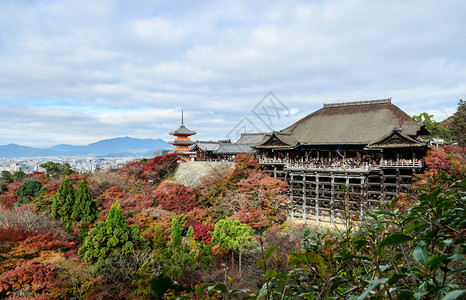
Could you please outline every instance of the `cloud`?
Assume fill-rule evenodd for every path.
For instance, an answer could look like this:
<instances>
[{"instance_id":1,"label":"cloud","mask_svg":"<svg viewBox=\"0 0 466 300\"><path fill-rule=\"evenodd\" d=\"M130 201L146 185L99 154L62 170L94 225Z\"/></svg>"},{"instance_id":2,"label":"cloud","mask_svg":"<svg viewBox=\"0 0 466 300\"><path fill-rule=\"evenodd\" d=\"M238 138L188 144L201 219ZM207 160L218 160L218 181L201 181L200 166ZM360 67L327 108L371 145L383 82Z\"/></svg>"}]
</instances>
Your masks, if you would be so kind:
<instances>
[{"instance_id":1,"label":"cloud","mask_svg":"<svg viewBox=\"0 0 466 300\"><path fill-rule=\"evenodd\" d=\"M136 3L104 0L99 2L81 1L5 2L0 5L0 132L0 143L47 144L74 141L81 144L115 136L160 137L169 139L168 133L179 125L178 113L183 108L199 139L223 138L242 118L253 116L251 110L269 91L273 91L295 113L273 129L280 129L321 107L323 103L375 99L392 97L392 102L412 115L429 110L438 119L455 111L458 100L466 95L465 20L463 16L466 6L463 1L372 1L366 0L250 2L236 1L183 3L143 1Z\"/></svg>"}]
</instances>

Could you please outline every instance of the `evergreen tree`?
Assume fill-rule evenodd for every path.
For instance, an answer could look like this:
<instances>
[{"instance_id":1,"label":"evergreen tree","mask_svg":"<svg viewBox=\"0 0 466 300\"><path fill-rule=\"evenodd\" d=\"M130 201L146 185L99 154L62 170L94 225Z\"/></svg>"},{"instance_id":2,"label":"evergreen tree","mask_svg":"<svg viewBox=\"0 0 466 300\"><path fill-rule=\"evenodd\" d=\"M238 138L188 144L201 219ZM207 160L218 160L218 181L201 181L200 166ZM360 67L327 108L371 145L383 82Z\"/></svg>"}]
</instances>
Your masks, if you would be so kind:
<instances>
[{"instance_id":1,"label":"evergreen tree","mask_svg":"<svg viewBox=\"0 0 466 300\"><path fill-rule=\"evenodd\" d=\"M458 104L458 108L456 113L453 116L451 124L451 129L453 137L453 138L457 143L459 146L464 147L466 146L466 102L461 99L460 99Z\"/></svg>"},{"instance_id":2,"label":"evergreen tree","mask_svg":"<svg viewBox=\"0 0 466 300\"><path fill-rule=\"evenodd\" d=\"M181 231L179 225L178 219L176 218L172 218L171 227L170 243L169 246L174 249L175 249L181 246L182 239L181 235Z\"/></svg>"},{"instance_id":3,"label":"evergreen tree","mask_svg":"<svg viewBox=\"0 0 466 300\"><path fill-rule=\"evenodd\" d=\"M172 218L170 240L165 248L160 247L154 251L153 257L156 265L163 269L165 273L175 279L182 277L188 285L192 292L194 292L194 285L195 281L192 275L192 271L201 269L205 270L211 266L213 262L210 256L211 252L211 246L201 242L196 242L194 239L194 231L192 227L189 228L187 234L186 239L182 239L179 223L177 218Z\"/></svg>"},{"instance_id":4,"label":"evergreen tree","mask_svg":"<svg viewBox=\"0 0 466 300\"><path fill-rule=\"evenodd\" d=\"M51 213L53 217L57 219L61 219L64 223L66 230L70 231L73 224L72 214L75 201L75 190L70 179L66 177L65 179L55 195L54 195L51 209Z\"/></svg>"},{"instance_id":5,"label":"evergreen tree","mask_svg":"<svg viewBox=\"0 0 466 300\"><path fill-rule=\"evenodd\" d=\"M71 217L73 221L79 222L83 225L87 225L91 223L97 219L98 215L97 205L92 197L89 189L86 184L84 180L82 180L79 185L76 192L75 197L75 201L72 209L72 213Z\"/></svg>"},{"instance_id":6,"label":"evergreen tree","mask_svg":"<svg viewBox=\"0 0 466 300\"><path fill-rule=\"evenodd\" d=\"M34 197L39 193L42 188L42 184L40 182L33 180L28 180L26 181L20 185L16 192L16 195L20 197L20 196L27 197L27 196Z\"/></svg>"},{"instance_id":7,"label":"evergreen tree","mask_svg":"<svg viewBox=\"0 0 466 300\"><path fill-rule=\"evenodd\" d=\"M141 234L139 229L136 224L129 226L125 221L118 200L112 206L105 222L100 222L88 234L79 250L79 254L83 257L83 260L93 263L99 262L105 259L134 252L136 250L140 250L144 251L149 250L149 244Z\"/></svg>"}]
</instances>

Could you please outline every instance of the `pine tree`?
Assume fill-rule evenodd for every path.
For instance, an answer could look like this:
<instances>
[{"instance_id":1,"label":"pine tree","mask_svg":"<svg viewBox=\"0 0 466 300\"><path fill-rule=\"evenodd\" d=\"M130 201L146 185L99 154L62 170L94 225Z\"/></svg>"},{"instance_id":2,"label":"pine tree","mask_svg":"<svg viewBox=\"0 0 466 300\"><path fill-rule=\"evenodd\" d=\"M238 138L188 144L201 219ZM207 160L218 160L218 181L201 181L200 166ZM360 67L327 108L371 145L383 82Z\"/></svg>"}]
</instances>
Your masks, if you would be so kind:
<instances>
[{"instance_id":1,"label":"pine tree","mask_svg":"<svg viewBox=\"0 0 466 300\"><path fill-rule=\"evenodd\" d=\"M75 201L75 190L70 179L66 177L65 179L55 195L54 195L51 209L51 213L54 218L59 219L63 221L65 225L65 229L70 231L73 224L72 216L73 208Z\"/></svg>"},{"instance_id":2,"label":"pine tree","mask_svg":"<svg viewBox=\"0 0 466 300\"><path fill-rule=\"evenodd\" d=\"M90 191L86 184L84 180L82 180L79 185L76 192L75 197L75 202L72 209L72 213L71 217L74 221L79 222L83 225L88 225L97 219L98 215L97 205L91 196Z\"/></svg>"},{"instance_id":3,"label":"pine tree","mask_svg":"<svg viewBox=\"0 0 466 300\"><path fill-rule=\"evenodd\" d=\"M186 239L182 239L179 223L177 218L172 218L170 240L167 245L167 247L155 249L153 256L155 263L169 276L175 279L181 277L183 278L193 292L194 292L194 281L191 274L193 270L206 269L213 264L210 254L211 254L211 246L204 243L195 244L194 235L194 231L192 227L189 228L187 234Z\"/></svg>"},{"instance_id":4,"label":"pine tree","mask_svg":"<svg viewBox=\"0 0 466 300\"><path fill-rule=\"evenodd\" d=\"M136 250L140 250L144 251L149 250L149 244L141 234L139 228L135 225L129 226L125 221L118 200L112 206L105 222L100 222L88 234L79 250L79 254L83 257L83 260L93 263L99 262L105 259L133 252Z\"/></svg>"},{"instance_id":5,"label":"pine tree","mask_svg":"<svg viewBox=\"0 0 466 300\"><path fill-rule=\"evenodd\" d=\"M177 218L173 218L171 224L171 229L170 242L169 246L174 249L175 249L181 246L182 241L181 232L179 225L178 219Z\"/></svg>"}]
</instances>

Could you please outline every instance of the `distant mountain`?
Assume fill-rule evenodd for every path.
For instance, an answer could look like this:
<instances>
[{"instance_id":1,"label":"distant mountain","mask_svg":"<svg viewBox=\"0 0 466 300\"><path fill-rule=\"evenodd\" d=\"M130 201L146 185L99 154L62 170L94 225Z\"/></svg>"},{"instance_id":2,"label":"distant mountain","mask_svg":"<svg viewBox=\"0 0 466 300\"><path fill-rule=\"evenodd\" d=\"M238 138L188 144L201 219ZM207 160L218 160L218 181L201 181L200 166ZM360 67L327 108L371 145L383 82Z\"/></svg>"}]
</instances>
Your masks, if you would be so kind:
<instances>
[{"instance_id":1,"label":"distant mountain","mask_svg":"<svg viewBox=\"0 0 466 300\"><path fill-rule=\"evenodd\" d=\"M162 150L172 149L172 146L162 139L141 139L125 137L102 140L85 146L78 146L62 144L47 148L36 148L12 144L0 146L0 158L30 157L49 156L98 156L102 157L131 156L152 156L155 151Z\"/></svg>"}]
</instances>

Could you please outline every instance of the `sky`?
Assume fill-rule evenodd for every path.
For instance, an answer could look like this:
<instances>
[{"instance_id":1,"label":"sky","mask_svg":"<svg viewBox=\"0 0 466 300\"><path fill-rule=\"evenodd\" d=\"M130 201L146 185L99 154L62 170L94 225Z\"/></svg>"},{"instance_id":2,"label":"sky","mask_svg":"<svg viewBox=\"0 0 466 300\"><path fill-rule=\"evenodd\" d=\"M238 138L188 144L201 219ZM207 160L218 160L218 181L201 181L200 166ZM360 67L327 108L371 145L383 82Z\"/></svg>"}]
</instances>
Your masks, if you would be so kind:
<instances>
[{"instance_id":1,"label":"sky","mask_svg":"<svg viewBox=\"0 0 466 300\"><path fill-rule=\"evenodd\" d=\"M6 0L0 2L0 146L12 143L37 147L48 147L58 144L86 145L104 139L121 137L173 139L168 133L179 127L183 109L185 126L197 133L193 140L236 139L241 132L280 130L329 103L371 100L391 98L393 103L410 115L428 112L439 122L455 113L459 99L466 99L466 1L411 0L259 1L164 1L142 0L56 1Z\"/></svg>"}]
</instances>

